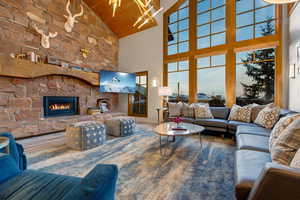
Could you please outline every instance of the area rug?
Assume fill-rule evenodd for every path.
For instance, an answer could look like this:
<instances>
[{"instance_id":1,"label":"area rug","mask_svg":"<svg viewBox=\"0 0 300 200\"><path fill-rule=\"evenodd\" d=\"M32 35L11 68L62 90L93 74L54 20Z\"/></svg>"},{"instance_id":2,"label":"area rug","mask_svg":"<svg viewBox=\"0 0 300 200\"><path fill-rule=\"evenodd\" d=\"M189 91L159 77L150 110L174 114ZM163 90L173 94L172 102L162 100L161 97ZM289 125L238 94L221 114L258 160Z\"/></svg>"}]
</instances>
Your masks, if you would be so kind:
<instances>
[{"instance_id":1,"label":"area rug","mask_svg":"<svg viewBox=\"0 0 300 200\"><path fill-rule=\"evenodd\" d=\"M107 164L116 164L119 168L119 176L117 194L117 199L122 200L229 200L234 199L234 145L227 141L213 136L203 136L203 145L202 150L200 145L198 136L193 136L181 138L177 138L174 143L168 143L163 146L165 155L160 155L159 138L151 130L139 128L133 136L121 138L115 138L108 140L106 144L97 148L83 152L73 151L64 146L29 155L29 168L58 174L82 177L85 175L98 164L102 163Z\"/></svg>"}]
</instances>

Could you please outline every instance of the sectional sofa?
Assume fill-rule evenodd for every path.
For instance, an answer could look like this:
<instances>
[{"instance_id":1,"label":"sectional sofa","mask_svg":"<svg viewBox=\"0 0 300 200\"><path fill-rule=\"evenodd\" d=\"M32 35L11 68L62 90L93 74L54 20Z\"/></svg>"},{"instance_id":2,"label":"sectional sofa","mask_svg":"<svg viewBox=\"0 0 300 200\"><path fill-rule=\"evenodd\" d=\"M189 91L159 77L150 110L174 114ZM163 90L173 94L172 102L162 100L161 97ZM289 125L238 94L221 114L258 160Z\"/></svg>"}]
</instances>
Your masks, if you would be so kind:
<instances>
[{"instance_id":1,"label":"sectional sofa","mask_svg":"<svg viewBox=\"0 0 300 200\"><path fill-rule=\"evenodd\" d=\"M230 108L222 107L210 107L210 109L215 119L199 119L183 117L182 118L184 122L197 124L205 127L206 130L217 132L224 134L230 134L235 137L237 146L235 164L235 182L236 200L242 200L300 200L300 169L297 169L286 166L273 163L271 157L269 150L269 139L272 129L267 129L253 123L248 123L228 120L230 112ZM282 108L280 118L289 115L296 113ZM168 117L168 111L165 115L167 121L172 120L172 117ZM258 113L253 113L252 122L254 121Z\"/></svg>"}]
</instances>

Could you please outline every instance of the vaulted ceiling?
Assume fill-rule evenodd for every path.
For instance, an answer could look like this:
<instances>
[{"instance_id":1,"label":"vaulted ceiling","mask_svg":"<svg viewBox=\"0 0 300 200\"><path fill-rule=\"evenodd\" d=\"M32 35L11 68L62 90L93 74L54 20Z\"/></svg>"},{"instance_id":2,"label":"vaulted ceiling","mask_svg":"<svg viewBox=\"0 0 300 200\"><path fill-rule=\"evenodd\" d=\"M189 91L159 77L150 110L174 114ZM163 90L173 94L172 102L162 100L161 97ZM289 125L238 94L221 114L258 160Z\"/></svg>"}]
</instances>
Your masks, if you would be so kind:
<instances>
[{"instance_id":1,"label":"vaulted ceiling","mask_svg":"<svg viewBox=\"0 0 300 200\"><path fill-rule=\"evenodd\" d=\"M155 20L147 24L140 29L137 28L132 26L138 18L140 15L137 5L135 4L133 0L122 0L122 4L120 8L118 8L115 17L112 17L112 8L109 4L109 0L84 0L91 9L98 15L102 18L102 19L109 27L119 38L124 37L129 35L152 27L157 25L156 21ZM155 9L159 9L160 7L160 0L153 0L153 5Z\"/></svg>"}]
</instances>

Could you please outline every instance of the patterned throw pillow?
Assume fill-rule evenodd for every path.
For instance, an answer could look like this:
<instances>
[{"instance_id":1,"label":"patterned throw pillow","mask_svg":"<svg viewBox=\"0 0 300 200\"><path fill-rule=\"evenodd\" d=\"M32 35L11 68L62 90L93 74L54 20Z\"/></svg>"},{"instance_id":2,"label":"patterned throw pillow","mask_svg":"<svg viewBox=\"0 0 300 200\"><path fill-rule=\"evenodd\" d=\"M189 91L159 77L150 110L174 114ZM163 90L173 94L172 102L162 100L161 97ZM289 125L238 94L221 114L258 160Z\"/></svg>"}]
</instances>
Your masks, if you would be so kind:
<instances>
[{"instance_id":1,"label":"patterned throw pillow","mask_svg":"<svg viewBox=\"0 0 300 200\"><path fill-rule=\"evenodd\" d=\"M296 168L300 168L300 150L299 148L295 155L290 165L290 167Z\"/></svg>"},{"instance_id":2,"label":"patterned throw pillow","mask_svg":"<svg viewBox=\"0 0 300 200\"><path fill-rule=\"evenodd\" d=\"M259 113L254 123L262 126L268 129L272 129L277 121L278 121L280 113L280 108L278 107L270 107L268 106L259 112Z\"/></svg>"},{"instance_id":3,"label":"patterned throw pillow","mask_svg":"<svg viewBox=\"0 0 300 200\"><path fill-rule=\"evenodd\" d=\"M183 103L182 109L182 113L183 117L193 118L195 117L194 110L194 106L192 105L186 104L188 103Z\"/></svg>"},{"instance_id":4,"label":"patterned throw pillow","mask_svg":"<svg viewBox=\"0 0 300 200\"><path fill-rule=\"evenodd\" d=\"M182 103L180 102L178 103L168 103L169 116L172 117L177 117L181 116L182 112Z\"/></svg>"},{"instance_id":5,"label":"patterned throw pillow","mask_svg":"<svg viewBox=\"0 0 300 200\"><path fill-rule=\"evenodd\" d=\"M283 131L275 142L272 147L271 152L272 161L285 165L290 165L291 162L300 146L300 118L295 120Z\"/></svg>"},{"instance_id":6,"label":"patterned throw pillow","mask_svg":"<svg viewBox=\"0 0 300 200\"><path fill-rule=\"evenodd\" d=\"M238 121L250 123L251 119L251 113L252 107L253 106L249 105L242 107L237 105L233 105L233 106L230 113L229 120L236 121Z\"/></svg>"},{"instance_id":7,"label":"patterned throw pillow","mask_svg":"<svg viewBox=\"0 0 300 200\"><path fill-rule=\"evenodd\" d=\"M196 119L212 119L214 118L211 112L208 104L194 104L195 116Z\"/></svg>"},{"instance_id":8,"label":"patterned throw pillow","mask_svg":"<svg viewBox=\"0 0 300 200\"><path fill-rule=\"evenodd\" d=\"M253 104L252 105L252 109L251 118L251 122L254 122L256 119L260 111L264 109L266 107L275 107L275 105L276 104L272 103L265 105L260 105L255 103Z\"/></svg>"},{"instance_id":9,"label":"patterned throw pillow","mask_svg":"<svg viewBox=\"0 0 300 200\"><path fill-rule=\"evenodd\" d=\"M287 116L280 119L276 124L272 130L269 141L269 146L271 150L272 146L278 138L281 133L295 120L299 118L300 118L300 114L294 114L296 115Z\"/></svg>"}]
</instances>

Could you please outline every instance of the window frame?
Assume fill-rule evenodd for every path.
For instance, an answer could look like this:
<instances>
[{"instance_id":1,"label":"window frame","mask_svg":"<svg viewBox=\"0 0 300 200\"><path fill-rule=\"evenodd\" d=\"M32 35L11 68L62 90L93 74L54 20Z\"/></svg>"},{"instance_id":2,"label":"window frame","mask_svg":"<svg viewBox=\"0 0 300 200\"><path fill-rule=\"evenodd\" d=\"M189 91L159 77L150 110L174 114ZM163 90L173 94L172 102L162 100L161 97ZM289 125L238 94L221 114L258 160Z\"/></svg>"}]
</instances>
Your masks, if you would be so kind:
<instances>
[{"instance_id":1,"label":"window frame","mask_svg":"<svg viewBox=\"0 0 300 200\"><path fill-rule=\"evenodd\" d=\"M146 76L146 84L143 85L147 85L146 86L147 91L146 89L147 94L146 101L146 112L145 114L141 114L133 113L133 105L131 99L132 97L133 99L135 94L129 94L128 97L128 116L139 117L147 118L148 116L148 108L149 92L149 82L148 71L144 71L142 72L137 72L135 73L137 77L140 76Z\"/></svg>"},{"instance_id":2,"label":"window frame","mask_svg":"<svg viewBox=\"0 0 300 200\"><path fill-rule=\"evenodd\" d=\"M276 49L275 63L276 67L275 72L275 88L274 101L278 106L282 106L283 101L282 92L283 94L282 55L282 9L283 9L282 5L275 5L275 34L251 39L249 40L236 41L236 0L227 0L225 6L226 4L226 43L223 45L215 46L201 49L197 49L197 1L189 1L189 45L189 51L184 53L180 53L172 55L168 55L166 45L168 40L166 33L168 27L167 22L168 16L180 6L186 0L178 0L173 6L164 13L163 38L163 71L164 69L163 78L163 85L167 86L168 83L167 68L169 62L173 62L185 59L189 59L189 99L190 103L197 102L196 94L197 92L197 58L202 57L212 56L220 54L225 54L226 64L225 80L226 96L226 105L230 107L236 102L236 96L235 92L236 82L235 78L232 78L236 76L236 53L240 52L253 50L263 48L275 47Z\"/></svg>"}]
</instances>

